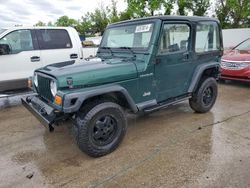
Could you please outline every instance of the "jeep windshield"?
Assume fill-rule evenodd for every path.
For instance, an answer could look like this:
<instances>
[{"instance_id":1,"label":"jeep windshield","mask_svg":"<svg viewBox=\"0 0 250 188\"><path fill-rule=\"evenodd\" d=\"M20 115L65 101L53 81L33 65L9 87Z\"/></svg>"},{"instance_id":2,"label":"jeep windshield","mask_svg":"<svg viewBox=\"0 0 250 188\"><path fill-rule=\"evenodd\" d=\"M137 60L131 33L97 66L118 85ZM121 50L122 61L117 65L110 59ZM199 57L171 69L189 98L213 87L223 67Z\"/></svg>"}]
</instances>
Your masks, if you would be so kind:
<instances>
[{"instance_id":1,"label":"jeep windshield","mask_svg":"<svg viewBox=\"0 0 250 188\"><path fill-rule=\"evenodd\" d=\"M129 25L120 26L108 28L105 32L104 35L102 42L100 46L100 49L122 49L131 50L136 49L143 50L147 50L149 46L151 40L153 29L154 24L152 23L134 24Z\"/></svg>"},{"instance_id":2,"label":"jeep windshield","mask_svg":"<svg viewBox=\"0 0 250 188\"><path fill-rule=\"evenodd\" d=\"M0 27L0 34L1 34L5 31L7 30L5 29L1 29Z\"/></svg>"}]
</instances>

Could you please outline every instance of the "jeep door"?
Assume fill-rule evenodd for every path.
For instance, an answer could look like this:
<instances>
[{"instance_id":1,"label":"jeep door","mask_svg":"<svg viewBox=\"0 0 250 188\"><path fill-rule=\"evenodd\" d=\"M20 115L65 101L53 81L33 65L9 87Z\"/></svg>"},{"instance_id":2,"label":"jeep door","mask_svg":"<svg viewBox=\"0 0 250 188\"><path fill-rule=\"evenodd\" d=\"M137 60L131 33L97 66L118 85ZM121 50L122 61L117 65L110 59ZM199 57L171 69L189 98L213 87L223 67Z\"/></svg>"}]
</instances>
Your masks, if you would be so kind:
<instances>
[{"instance_id":1,"label":"jeep door","mask_svg":"<svg viewBox=\"0 0 250 188\"><path fill-rule=\"evenodd\" d=\"M27 78L33 75L33 71L38 68L42 66L40 59L40 51L34 38L34 34L32 30L26 29L19 29L15 30L12 30L1 38L0 41L1 46L6 47L0 53L0 91L8 90L13 89L18 89L26 87L27 83Z\"/></svg>"},{"instance_id":2,"label":"jeep door","mask_svg":"<svg viewBox=\"0 0 250 188\"><path fill-rule=\"evenodd\" d=\"M44 66L55 63L73 60L77 60L79 57L79 51L74 38L69 36L70 35L66 29L37 29L36 32L38 40L40 51L41 49L41 58ZM79 37L78 40L80 40Z\"/></svg>"},{"instance_id":3,"label":"jeep door","mask_svg":"<svg viewBox=\"0 0 250 188\"><path fill-rule=\"evenodd\" d=\"M192 35L192 25L188 22L173 22L169 21L163 23L162 29L158 44L158 50L156 58L155 69L155 82L157 97L157 102L163 101L169 98L179 96L186 93L190 82L195 65L192 61L191 45Z\"/></svg>"}]
</instances>

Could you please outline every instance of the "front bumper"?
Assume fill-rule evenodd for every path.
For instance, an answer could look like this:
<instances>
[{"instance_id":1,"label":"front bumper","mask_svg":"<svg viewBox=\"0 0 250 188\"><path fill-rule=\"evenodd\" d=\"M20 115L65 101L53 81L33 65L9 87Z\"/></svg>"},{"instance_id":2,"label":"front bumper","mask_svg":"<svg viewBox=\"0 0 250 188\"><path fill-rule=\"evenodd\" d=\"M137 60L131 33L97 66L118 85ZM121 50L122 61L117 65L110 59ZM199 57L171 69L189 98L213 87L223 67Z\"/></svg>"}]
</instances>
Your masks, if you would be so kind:
<instances>
[{"instance_id":1,"label":"front bumper","mask_svg":"<svg viewBox=\"0 0 250 188\"><path fill-rule=\"evenodd\" d=\"M250 66L245 67L247 68L239 69L235 69L237 70L225 68L221 68L221 74L220 78L222 79L235 80L247 82L250 82Z\"/></svg>"},{"instance_id":2,"label":"front bumper","mask_svg":"<svg viewBox=\"0 0 250 188\"><path fill-rule=\"evenodd\" d=\"M23 98L21 99L23 106L33 114L40 122L52 132L54 129L52 125L56 122L64 117L64 114L58 111L44 102L37 96L28 96L30 97Z\"/></svg>"}]
</instances>

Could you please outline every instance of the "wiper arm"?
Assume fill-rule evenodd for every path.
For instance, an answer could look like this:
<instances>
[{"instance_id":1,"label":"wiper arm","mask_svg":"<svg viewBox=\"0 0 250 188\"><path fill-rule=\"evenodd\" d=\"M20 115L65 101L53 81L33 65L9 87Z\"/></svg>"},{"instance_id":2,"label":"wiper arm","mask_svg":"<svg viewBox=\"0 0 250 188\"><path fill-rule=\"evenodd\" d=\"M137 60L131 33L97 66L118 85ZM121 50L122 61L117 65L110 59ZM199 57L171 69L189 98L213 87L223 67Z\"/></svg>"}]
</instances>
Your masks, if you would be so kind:
<instances>
[{"instance_id":1,"label":"wiper arm","mask_svg":"<svg viewBox=\"0 0 250 188\"><path fill-rule=\"evenodd\" d=\"M113 56L113 52L111 48L109 47L100 47L100 49L105 49L109 50L112 56Z\"/></svg>"},{"instance_id":2,"label":"wiper arm","mask_svg":"<svg viewBox=\"0 0 250 188\"><path fill-rule=\"evenodd\" d=\"M137 57L136 56L134 52L131 47L127 47L123 46L125 47L119 47L119 49L126 49L130 51L133 56L133 57Z\"/></svg>"}]
</instances>

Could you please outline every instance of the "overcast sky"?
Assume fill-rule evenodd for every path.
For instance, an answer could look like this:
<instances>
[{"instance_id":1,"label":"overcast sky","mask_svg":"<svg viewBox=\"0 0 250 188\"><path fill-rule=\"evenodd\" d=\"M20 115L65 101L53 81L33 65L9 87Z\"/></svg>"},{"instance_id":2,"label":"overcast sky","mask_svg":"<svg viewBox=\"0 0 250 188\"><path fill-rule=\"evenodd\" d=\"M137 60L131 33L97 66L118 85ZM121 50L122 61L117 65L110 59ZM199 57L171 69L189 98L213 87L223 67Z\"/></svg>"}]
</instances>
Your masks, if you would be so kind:
<instances>
[{"instance_id":1,"label":"overcast sky","mask_svg":"<svg viewBox=\"0 0 250 188\"><path fill-rule=\"evenodd\" d=\"M20 1L14 0L0 0L0 28L5 27L10 27L19 24L30 26L36 24L39 20L46 23L50 21L55 22L58 17L65 15L75 19L80 19L82 15L93 10L98 7L102 4L105 6L109 6L111 4L111 0L18 0ZM126 4L124 0L118 0L117 6L119 11L125 10Z\"/></svg>"}]
</instances>

